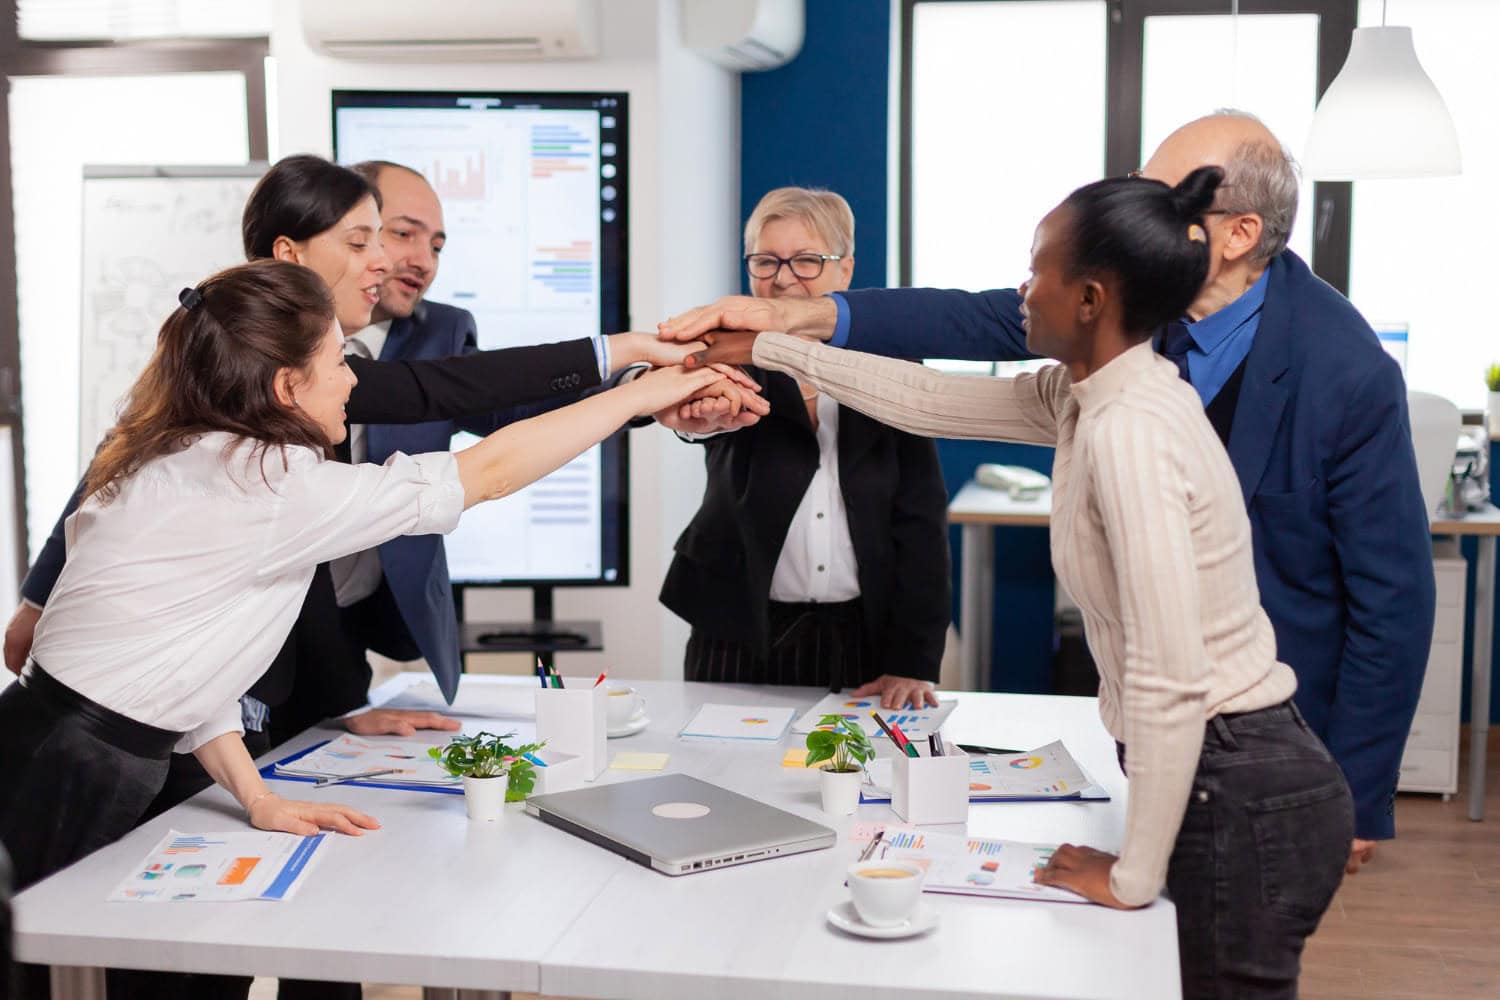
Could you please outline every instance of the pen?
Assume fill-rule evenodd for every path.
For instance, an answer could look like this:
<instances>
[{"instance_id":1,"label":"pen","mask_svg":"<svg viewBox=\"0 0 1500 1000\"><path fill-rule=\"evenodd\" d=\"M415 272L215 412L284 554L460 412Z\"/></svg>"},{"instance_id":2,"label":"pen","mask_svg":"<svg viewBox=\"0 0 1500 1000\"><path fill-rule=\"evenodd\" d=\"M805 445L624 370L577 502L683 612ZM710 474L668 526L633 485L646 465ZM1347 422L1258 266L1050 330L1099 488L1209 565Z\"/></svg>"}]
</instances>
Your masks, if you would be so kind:
<instances>
[{"instance_id":1,"label":"pen","mask_svg":"<svg viewBox=\"0 0 1500 1000\"><path fill-rule=\"evenodd\" d=\"M929 743L931 751L931 756L935 757L944 755L942 743L938 734L934 733L929 735Z\"/></svg>"},{"instance_id":2,"label":"pen","mask_svg":"<svg viewBox=\"0 0 1500 1000\"><path fill-rule=\"evenodd\" d=\"M905 752L908 757L915 758L919 756L915 746L900 728L898 724L891 723L891 731L899 740L898 746Z\"/></svg>"},{"instance_id":3,"label":"pen","mask_svg":"<svg viewBox=\"0 0 1500 1000\"><path fill-rule=\"evenodd\" d=\"M548 767L547 763L532 753L528 752L523 754L523 758L533 764L540 767Z\"/></svg>"},{"instance_id":4,"label":"pen","mask_svg":"<svg viewBox=\"0 0 1500 1000\"><path fill-rule=\"evenodd\" d=\"M882 828L873 838L861 854L858 860L862 862L868 860L875 851L883 838L884 828Z\"/></svg>"},{"instance_id":5,"label":"pen","mask_svg":"<svg viewBox=\"0 0 1500 1000\"><path fill-rule=\"evenodd\" d=\"M600 686L605 680L607 675L607 670L601 672L593 686L596 687Z\"/></svg>"},{"instance_id":6,"label":"pen","mask_svg":"<svg viewBox=\"0 0 1500 1000\"><path fill-rule=\"evenodd\" d=\"M396 773L402 769L396 768L387 768L349 775L327 777L316 779L314 787L321 787Z\"/></svg>"},{"instance_id":7,"label":"pen","mask_svg":"<svg viewBox=\"0 0 1500 1000\"><path fill-rule=\"evenodd\" d=\"M891 740L893 744L898 748L901 746L900 741L889 725L882 719L878 712L871 712L873 719L880 728Z\"/></svg>"},{"instance_id":8,"label":"pen","mask_svg":"<svg viewBox=\"0 0 1500 1000\"><path fill-rule=\"evenodd\" d=\"M546 670L538 656L535 671L543 688L548 687L548 679Z\"/></svg>"}]
</instances>

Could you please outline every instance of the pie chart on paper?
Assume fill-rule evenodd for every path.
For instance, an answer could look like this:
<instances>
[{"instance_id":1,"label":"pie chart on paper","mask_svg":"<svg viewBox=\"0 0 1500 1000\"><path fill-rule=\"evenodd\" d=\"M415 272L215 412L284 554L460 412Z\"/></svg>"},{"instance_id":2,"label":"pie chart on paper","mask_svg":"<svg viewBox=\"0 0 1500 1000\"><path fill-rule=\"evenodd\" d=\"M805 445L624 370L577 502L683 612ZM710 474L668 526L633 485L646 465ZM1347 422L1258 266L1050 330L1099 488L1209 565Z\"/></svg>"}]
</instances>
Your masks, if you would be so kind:
<instances>
[{"instance_id":1,"label":"pie chart on paper","mask_svg":"<svg viewBox=\"0 0 1500 1000\"><path fill-rule=\"evenodd\" d=\"M1021 769L1033 769L1041 766L1043 762L1041 757L1030 755L1012 760L1009 764L1010 768Z\"/></svg>"}]
</instances>

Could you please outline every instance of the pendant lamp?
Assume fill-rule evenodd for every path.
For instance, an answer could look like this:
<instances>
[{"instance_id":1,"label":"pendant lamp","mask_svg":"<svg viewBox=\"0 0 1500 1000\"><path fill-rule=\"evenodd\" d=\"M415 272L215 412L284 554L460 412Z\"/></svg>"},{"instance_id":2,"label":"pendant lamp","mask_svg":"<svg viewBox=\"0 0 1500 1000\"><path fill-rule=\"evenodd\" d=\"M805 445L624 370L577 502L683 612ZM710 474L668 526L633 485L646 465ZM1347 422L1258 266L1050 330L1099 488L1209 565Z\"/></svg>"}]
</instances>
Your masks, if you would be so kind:
<instances>
[{"instance_id":1,"label":"pendant lamp","mask_svg":"<svg viewBox=\"0 0 1500 1000\"><path fill-rule=\"evenodd\" d=\"M1460 173L1461 161L1457 133L1445 102L1417 60L1410 27L1392 27L1355 28L1347 60L1317 106L1303 159L1304 171L1314 180L1357 180L1444 176Z\"/></svg>"}]
</instances>

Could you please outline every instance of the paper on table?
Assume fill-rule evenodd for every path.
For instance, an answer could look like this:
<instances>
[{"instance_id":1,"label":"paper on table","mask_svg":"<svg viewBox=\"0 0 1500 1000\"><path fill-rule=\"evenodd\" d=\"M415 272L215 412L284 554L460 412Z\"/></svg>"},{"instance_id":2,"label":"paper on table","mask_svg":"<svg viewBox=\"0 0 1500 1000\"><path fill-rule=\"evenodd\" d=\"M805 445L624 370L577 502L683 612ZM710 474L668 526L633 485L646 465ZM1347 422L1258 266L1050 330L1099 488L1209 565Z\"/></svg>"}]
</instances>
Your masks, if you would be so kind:
<instances>
[{"instance_id":1,"label":"paper on table","mask_svg":"<svg viewBox=\"0 0 1500 1000\"><path fill-rule=\"evenodd\" d=\"M664 770L671 755L664 753L634 752L626 752L622 751L615 754L609 766L613 769L627 770L654 771Z\"/></svg>"},{"instance_id":2,"label":"paper on table","mask_svg":"<svg viewBox=\"0 0 1500 1000\"><path fill-rule=\"evenodd\" d=\"M319 857L327 835L302 836L258 831L193 835L170 831L131 875L121 882L108 897L108 901L137 901L141 902L279 900L291 898L300 886L311 864Z\"/></svg>"},{"instance_id":3,"label":"paper on table","mask_svg":"<svg viewBox=\"0 0 1500 1000\"><path fill-rule=\"evenodd\" d=\"M806 733L816 728L822 716L834 714L859 722L872 738L884 738L884 734L870 716L877 711L888 724L895 724L911 739L923 738L937 731L956 706L956 701L941 701L938 707L919 710L904 709L890 710L881 709L879 697L854 697L846 692L829 693L798 719L793 727L793 732Z\"/></svg>"},{"instance_id":4,"label":"paper on table","mask_svg":"<svg viewBox=\"0 0 1500 1000\"><path fill-rule=\"evenodd\" d=\"M924 892L931 892L1082 903L1086 898L1069 891L1037 884L1033 880L1033 873L1048 862L1056 845L1043 845L906 830L887 830L874 854L875 859L897 859L914 861L927 869L922 888Z\"/></svg>"},{"instance_id":5,"label":"paper on table","mask_svg":"<svg viewBox=\"0 0 1500 1000\"><path fill-rule=\"evenodd\" d=\"M1001 801L1009 799L1073 799L1106 800L1110 797L1083 771L1060 740L1028 752L1003 755L970 756L970 801ZM892 765L890 758L886 757L869 762L861 792L862 802L890 801L891 796Z\"/></svg>"},{"instance_id":6,"label":"paper on table","mask_svg":"<svg viewBox=\"0 0 1500 1000\"><path fill-rule=\"evenodd\" d=\"M730 739L775 742L782 737L795 714L795 708L758 705L739 705L705 704L679 734L682 738Z\"/></svg>"},{"instance_id":7,"label":"paper on table","mask_svg":"<svg viewBox=\"0 0 1500 1000\"><path fill-rule=\"evenodd\" d=\"M377 770L395 768L396 772L373 778L383 784L429 786L452 786L461 784L461 779L448 774L427 752L432 746L445 746L453 734L441 731L424 731L412 737L341 735L322 746L288 763L275 765L275 774L296 777L321 778L350 777ZM529 736L517 736L516 742L530 742ZM509 732L518 727L507 727L503 732Z\"/></svg>"},{"instance_id":8,"label":"paper on table","mask_svg":"<svg viewBox=\"0 0 1500 1000\"><path fill-rule=\"evenodd\" d=\"M535 690L529 686L461 684L452 706L447 705L438 686L430 680L415 682L378 707L385 708L434 711L446 715L486 718L535 718Z\"/></svg>"}]
</instances>

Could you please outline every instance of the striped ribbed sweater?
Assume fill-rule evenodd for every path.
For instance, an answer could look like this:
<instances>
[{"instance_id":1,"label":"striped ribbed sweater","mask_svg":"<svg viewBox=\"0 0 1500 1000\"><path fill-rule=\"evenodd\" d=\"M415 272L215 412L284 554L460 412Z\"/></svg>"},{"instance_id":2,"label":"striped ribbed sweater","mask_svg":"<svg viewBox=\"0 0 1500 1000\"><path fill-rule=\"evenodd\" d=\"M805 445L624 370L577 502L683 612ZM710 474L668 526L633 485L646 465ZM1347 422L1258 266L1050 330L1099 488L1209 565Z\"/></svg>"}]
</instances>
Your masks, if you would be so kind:
<instances>
[{"instance_id":1,"label":"striped ribbed sweater","mask_svg":"<svg viewBox=\"0 0 1500 1000\"><path fill-rule=\"evenodd\" d=\"M1259 602L1252 555L1250 526L1235 472L1193 389L1146 343L1133 347L1076 384L1061 364L1010 379L945 374L914 364L841 350L783 334L763 334L755 340L755 364L796 375L847 405L901 430L934 437L977 438L1055 446L1051 549L1056 574L1080 608L1100 677L1100 714L1109 733L1128 746L1129 800L1122 850L1111 876L1111 890L1125 904L1142 905L1158 896L1191 789L1207 722L1217 714L1249 711L1285 702L1297 686L1291 668L1277 661L1273 629Z\"/></svg>"}]
</instances>

